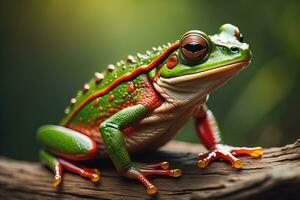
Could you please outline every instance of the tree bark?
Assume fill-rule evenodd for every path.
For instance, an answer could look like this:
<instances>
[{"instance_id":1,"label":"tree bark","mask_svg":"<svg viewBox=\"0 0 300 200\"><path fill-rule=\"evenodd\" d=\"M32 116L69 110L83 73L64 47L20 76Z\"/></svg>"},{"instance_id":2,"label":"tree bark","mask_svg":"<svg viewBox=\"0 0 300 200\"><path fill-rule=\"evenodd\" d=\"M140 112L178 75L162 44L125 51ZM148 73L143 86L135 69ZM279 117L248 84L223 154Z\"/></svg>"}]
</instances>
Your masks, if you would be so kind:
<instances>
[{"instance_id":1,"label":"tree bark","mask_svg":"<svg viewBox=\"0 0 300 200\"><path fill-rule=\"evenodd\" d=\"M110 161L105 160L87 164L95 165L100 169L102 174L100 183L94 184L89 180L65 171L62 184L57 188L51 188L52 178L52 173L40 164L14 160L2 157L0 157L0 199L92 199L204 199L300 199L300 139L296 143L282 147L266 149L263 157L259 159L242 158L244 162L244 166L243 170L236 170L224 162L214 162L206 169L199 169L196 165L197 157L196 153L205 151L201 145L189 144L182 142L173 141L159 151L136 156L134 159L140 162L152 163L157 161L168 160L171 164L172 168L179 168L183 170L183 176L179 178L157 176L150 180L159 188L159 192L154 198L147 195L144 186L135 180L130 180L120 177L115 171Z\"/></svg>"}]
</instances>

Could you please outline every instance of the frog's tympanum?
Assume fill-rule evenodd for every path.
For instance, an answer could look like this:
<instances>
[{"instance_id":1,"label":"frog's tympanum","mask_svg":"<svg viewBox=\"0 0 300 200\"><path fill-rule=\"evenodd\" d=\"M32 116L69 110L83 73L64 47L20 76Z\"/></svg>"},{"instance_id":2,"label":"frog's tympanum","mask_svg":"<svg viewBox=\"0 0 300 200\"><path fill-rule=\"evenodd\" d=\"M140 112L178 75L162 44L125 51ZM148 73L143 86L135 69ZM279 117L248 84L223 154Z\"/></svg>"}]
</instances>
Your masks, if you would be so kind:
<instances>
[{"instance_id":1,"label":"frog's tympanum","mask_svg":"<svg viewBox=\"0 0 300 200\"><path fill-rule=\"evenodd\" d=\"M147 179L147 175L167 175L173 177L179 177L182 173L180 169L170 169L169 163L165 161L158 163L146 165L138 164L132 161L130 154L157 149L172 139L175 135L190 119L194 119L196 133L209 152L198 155L198 166L203 169L216 159L226 160L236 169L242 168L243 162L236 157L242 155L248 155L255 158L261 156L263 152L262 148L233 147L223 144L220 135L220 130L213 114L206 106L207 96L236 75L251 62L251 52L248 44L244 43L242 35L237 27L230 24L222 25L216 35L210 35L198 30L187 31L179 41L147 50L145 54L129 55L126 60L122 60L115 65L110 64L103 73L96 72L93 78L83 86L81 90L70 101L69 107L65 111L65 115L59 126L53 125L42 126L38 131L37 138L43 145L45 149L40 152L41 161L54 172L53 186L57 186L61 182L63 170L68 170L97 182L100 178L100 171L96 169L83 167L77 162L87 160L101 158L110 158L119 174L131 179L137 179L146 187L148 194L155 194L159 190Z\"/></svg>"}]
</instances>

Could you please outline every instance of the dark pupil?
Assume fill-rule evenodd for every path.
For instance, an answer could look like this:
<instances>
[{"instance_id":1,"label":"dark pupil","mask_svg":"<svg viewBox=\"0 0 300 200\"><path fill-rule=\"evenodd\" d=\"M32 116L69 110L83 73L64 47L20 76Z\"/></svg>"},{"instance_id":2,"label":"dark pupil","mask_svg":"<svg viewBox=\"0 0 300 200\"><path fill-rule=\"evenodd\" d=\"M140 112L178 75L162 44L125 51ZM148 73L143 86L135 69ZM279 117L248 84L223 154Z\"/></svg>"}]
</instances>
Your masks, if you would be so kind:
<instances>
[{"instance_id":1,"label":"dark pupil","mask_svg":"<svg viewBox=\"0 0 300 200\"><path fill-rule=\"evenodd\" d=\"M206 47L204 47L198 43L194 42L190 42L192 43L189 43L185 45L184 46L185 49L189 51L194 53L195 52L200 51L205 48Z\"/></svg>"}]
</instances>

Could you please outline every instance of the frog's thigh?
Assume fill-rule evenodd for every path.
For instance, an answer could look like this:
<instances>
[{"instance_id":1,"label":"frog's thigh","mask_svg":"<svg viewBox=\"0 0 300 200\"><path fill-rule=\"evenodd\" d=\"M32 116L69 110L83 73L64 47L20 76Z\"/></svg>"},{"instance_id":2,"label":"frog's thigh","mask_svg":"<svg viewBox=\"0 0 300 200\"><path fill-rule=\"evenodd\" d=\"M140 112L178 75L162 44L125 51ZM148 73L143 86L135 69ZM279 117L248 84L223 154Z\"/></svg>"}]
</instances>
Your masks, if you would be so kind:
<instances>
[{"instance_id":1,"label":"frog's thigh","mask_svg":"<svg viewBox=\"0 0 300 200\"><path fill-rule=\"evenodd\" d=\"M46 148L47 150L56 155L65 158L73 160L84 160L89 159L93 157L97 154L97 143L87 136L71 129L60 126L50 125L46 125L48 126L43 126L38 129L37 138Z\"/></svg>"}]
</instances>

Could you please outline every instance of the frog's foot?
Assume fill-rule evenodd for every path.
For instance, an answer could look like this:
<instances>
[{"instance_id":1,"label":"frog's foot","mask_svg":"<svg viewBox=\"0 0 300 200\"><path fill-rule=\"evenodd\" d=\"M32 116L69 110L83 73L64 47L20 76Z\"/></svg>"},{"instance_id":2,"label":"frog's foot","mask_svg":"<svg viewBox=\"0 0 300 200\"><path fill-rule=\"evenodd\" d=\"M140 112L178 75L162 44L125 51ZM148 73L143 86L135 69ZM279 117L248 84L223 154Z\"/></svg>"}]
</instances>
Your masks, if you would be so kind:
<instances>
[{"instance_id":1,"label":"frog's foot","mask_svg":"<svg viewBox=\"0 0 300 200\"><path fill-rule=\"evenodd\" d=\"M75 163L59 158L58 158L47 152L42 150L41 152L40 150L40 156L43 163L53 170L54 174L53 187L56 187L61 183L63 170L67 170L72 172L78 174L83 177L90 178L92 182L98 182L100 179L100 171L97 169L91 168L87 168Z\"/></svg>"},{"instance_id":2,"label":"frog's foot","mask_svg":"<svg viewBox=\"0 0 300 200\"><path fill-rule=\"evenodd\" d=\"M136 164L134 165L135 167L132 166L128 168L123 172L123 176L124 176L131 179L137 179L146 187L147 191L148 194L153 195L157 193L158 191L157 187L152 184L147 178L148 175L166 175L174 177L178 177L181 176L182 172L180 169L169 169L170 166L168 162L163 162L159 163L150 165L142 165ZM158 169L158 168L162 168L163 169Z\"/></svg>"},{"instance_id":3,"label":"frog's foot","mask_svg":"<svg viewBox=\"0 0 300 200\"><path fill-rule=\"evenodd\" d=\"M253 158L257 158L261 156L263 153L263 149L260 147L255 147L251 148L245 147L233 147L226 145L221 144L217 144L208 152L207 153L199 154L199 158L198 165L201 168L205 168L213 161L219 158L223 160L225 160L229 162L234 168L239 169L243 167L243 161L239 159L234 156L245 155L247 155Z\"/></svg>"},{"instance_id":4,"label":"frog's foot","mask_svg":"<svg viewBox=\"0 0 300 200\"><path fill-rule=\"evenodd\" d=\"M70 162L63 159L57 159L57 161L55 165L53 185L53 187L56 187L61 183L62 179L62 173L64 169L65 169L74 173L78 174L83 177L90 178L92 182L98 182L100 179L100 171L97 169L92 168L88 168L81 166L81 165Z\"/></svg>"}]
</instances>

